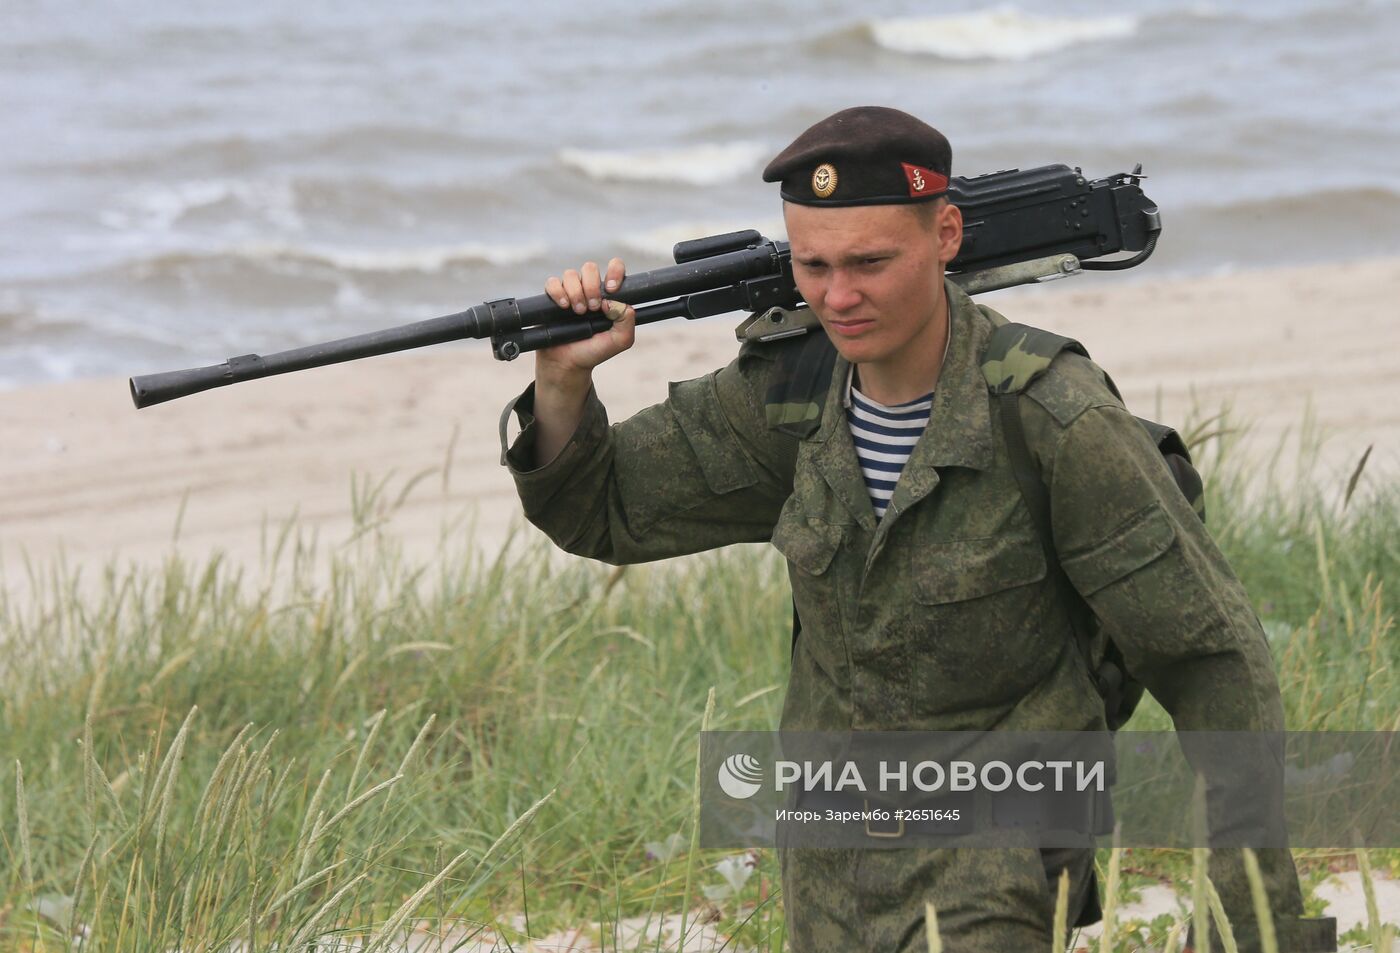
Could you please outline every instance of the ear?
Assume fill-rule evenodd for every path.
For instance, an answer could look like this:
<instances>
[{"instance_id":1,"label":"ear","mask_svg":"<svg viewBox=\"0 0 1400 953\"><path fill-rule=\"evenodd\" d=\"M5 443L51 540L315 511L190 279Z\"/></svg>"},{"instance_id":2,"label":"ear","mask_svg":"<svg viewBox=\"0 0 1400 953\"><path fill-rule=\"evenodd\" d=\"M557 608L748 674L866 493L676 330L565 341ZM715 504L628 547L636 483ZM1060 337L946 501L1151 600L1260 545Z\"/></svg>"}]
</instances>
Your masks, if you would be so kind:
<instances>
[{"instance_id":1,"label":"ear","mask_svg":"<svg viewBox=\"0 0 1400 953\"><path fill-rule=\"evenodd\" d=\"M960 249L963 236L963 221L960 208L948 202L936 212L934 229L938 260L946 267L957 255Z\"/></svg>"}]
</instances>

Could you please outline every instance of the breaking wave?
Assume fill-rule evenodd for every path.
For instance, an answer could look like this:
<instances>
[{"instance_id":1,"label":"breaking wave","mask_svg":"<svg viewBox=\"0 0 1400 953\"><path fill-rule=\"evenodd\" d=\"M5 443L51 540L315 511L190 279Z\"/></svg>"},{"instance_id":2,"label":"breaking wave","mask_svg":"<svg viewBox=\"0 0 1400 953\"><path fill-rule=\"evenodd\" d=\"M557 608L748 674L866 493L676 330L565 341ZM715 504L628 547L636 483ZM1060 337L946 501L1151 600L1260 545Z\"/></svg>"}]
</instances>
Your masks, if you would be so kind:
<instances>
[{"instance_id":1,"label":"breaking wave","mask_svg":"<svg viewBox=\"0 0 1400 953\"><path fill-rule=\"evenodd\" d=\"M505 207L509 203L508 192L494 186L445 181L398 184L371 177L346 176L329 178L295 177L276 179L204 178L154 183L125 193L110 207L98 211L98 219L106 228L119 232L167 233L188 226L196 227L241 226L252 220L283 233L306 231L310 222L329 220L342 227L348 223L400 226Z\"/></svg>"},{"instance_id":2,"label":"breaking wave","mask_svg":"<svg viewBox=\"0 0 1400 953\"><path fill-rule=\"evenodd\" d=\"M119 206L101 211L98 219L107 227L118 230L137 228L149 231L166 231L191 214L221 209L256 215L265 221L285 229L296 230L303 226L294 189L289 182L260 182L214 179L202 179L149 185L127 194Z\"/></svg>"},{"instance_id":3,"label":"breaking wave","mask_svg":"<svg viewBox=\"0 0 1400 953\"><path fill-rule=\"evenodd\" d=\"M675 183L698 186L713 185L739 178L750 172L767 154L767 148L761 143L741 141L729 143L699 145L669 149L621 151L587 150L568 148L559 151L558 158L566 165L595 180L608 181Z\"/></svg>"},{"instance_id":4,"label":"breaking wave","mask_svg":"<svg viewBox=\"0 0 1400 953\"><path fill-rule=\"evenodd\" d=\"M547 247L543 245L488 245L477 243L383 249L359 249L297 244L277 241L247 242L211 252L185 251L162 254L127 262L126 267L138 277L148 278L183 272L194 266L239 263L277 267L324 268L339 272L435 274L454 266L479 265L499 267L519 264L541 257Z\"/></svg>"},{"instance_id":5,"label":"breaking wave","mask_svg":"<svg viewBox=\"0 0 1400 953\"><path fill-rule=\"evenodd\" d=\"M897 18L868 21L865 26L871 40L884 49L907 54L929 55L950 60L1023 60L1060 50L1079 43L1128 37L1136 33L1140 20L1133 16L1072 17L1047 17L1024 13L1014 7L1004 6L982 12L942 16Z\"/></svg>"}]
</instances>

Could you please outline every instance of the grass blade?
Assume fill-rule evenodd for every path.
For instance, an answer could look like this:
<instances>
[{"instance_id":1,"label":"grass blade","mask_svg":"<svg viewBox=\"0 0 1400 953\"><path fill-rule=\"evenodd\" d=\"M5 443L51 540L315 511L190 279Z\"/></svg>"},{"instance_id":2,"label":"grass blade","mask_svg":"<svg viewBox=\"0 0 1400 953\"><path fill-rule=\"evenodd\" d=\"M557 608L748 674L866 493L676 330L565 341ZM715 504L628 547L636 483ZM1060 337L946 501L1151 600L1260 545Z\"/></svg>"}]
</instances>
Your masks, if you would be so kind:
<instances>
[{"instance_id":1,"label":"grass blade","mask_svg":"<svg viewBox=\"0 0 1400 953\"><path fill-rule=\"evenodd\" d=\"M1067 869L1063 869L1058 884L1052 931L1052 953L1059 953L1066 948L1068 941L1068 916L1069 874Z\"/></svg>"},{"instance_id":2,"label":"grass blade","mask_svg":"<svg viewBox=\"0 0 1400 953\"><path fill-rule=\"evenodd\" d=\"M926 939L928 953L943 953L943 945L938 925L936 909L932 901L926 901L925 908Z\"/></svg>"},{"instance_id":3,"label":"grass blade","mask_svg":"<svg viewBox=\"0 0 1400 953\"><path fill-rule=\"evenodd\" d=\"M1254 909L1258 922L1262 953L1279 953L1279 949L1272 915L1269 906L1267 896L1257 858L1253 850L1248 848L1242 848L1245 872L1249 882Z\"/></svg>"}]
</instances>

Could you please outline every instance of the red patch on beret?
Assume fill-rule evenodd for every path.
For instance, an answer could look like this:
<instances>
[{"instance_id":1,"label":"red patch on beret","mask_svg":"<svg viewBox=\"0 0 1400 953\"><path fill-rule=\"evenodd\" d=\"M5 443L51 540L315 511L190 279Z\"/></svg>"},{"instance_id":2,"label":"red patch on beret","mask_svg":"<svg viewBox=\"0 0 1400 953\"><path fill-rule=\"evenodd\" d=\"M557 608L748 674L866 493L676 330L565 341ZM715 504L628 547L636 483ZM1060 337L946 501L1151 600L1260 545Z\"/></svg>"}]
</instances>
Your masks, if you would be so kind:
<instances>
[{"instance_id":1,"label":"red patch on beret","mask_svg":"<svg viewBox=\"0 0 1400 953\"><path fill-rule=\"evenodd\" d=\"M907 163L901 163L909 186L909 196L914 197L937 194L946 191L948 183L947 177L923 167Z\"/></svg>"}]
</instances>

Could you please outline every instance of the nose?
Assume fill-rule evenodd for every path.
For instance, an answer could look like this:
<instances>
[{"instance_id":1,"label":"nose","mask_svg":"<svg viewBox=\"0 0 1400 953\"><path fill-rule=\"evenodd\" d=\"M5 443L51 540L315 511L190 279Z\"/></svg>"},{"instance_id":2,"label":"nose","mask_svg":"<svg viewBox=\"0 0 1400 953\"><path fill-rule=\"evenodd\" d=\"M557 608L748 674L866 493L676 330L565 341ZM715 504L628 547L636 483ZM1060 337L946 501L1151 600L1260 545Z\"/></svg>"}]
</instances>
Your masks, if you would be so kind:
<instances>
[{"instance_id":1,"label":"nose","mask_svg":"<svg viewBox=\"0 0 1400 953\"><path fill-rule=\"evenodd\" d=\"M851 310L861 302L861 294L842 268L834 268L830 277L825 296L825 303L828 308L837 312L843 312Z\"/></svg>"}]
</instances>

